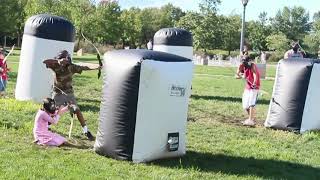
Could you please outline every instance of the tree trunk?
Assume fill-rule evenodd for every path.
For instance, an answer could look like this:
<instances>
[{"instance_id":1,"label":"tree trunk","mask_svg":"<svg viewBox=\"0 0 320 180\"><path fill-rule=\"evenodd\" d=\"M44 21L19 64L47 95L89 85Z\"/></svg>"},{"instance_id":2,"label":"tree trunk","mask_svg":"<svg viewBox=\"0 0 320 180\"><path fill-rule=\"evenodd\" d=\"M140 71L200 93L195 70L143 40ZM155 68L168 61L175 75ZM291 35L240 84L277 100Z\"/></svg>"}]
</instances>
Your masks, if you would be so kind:
<instances>
[{"instance_id":1,"label":"tree trunk","mask_svg":"<svg viewBox=\"0 0 320 180\"><path fill-rule=\"evenodd\" d=\"M19 32L18 31L17 40L17 47L21 47L21 36Z\"/></svg>"},{"instance_id":2,"label":"tree trunk","mask_svg":"<svg viewBox=\"0 0 320 180\"><path fill-rule=\"evenodd\" d=\"M81 34L82 31L80 27L80 32L79 30L80 34L78 38L76 46L75 51L78 51L80 48L80 43L82 35L81 37L82 32Z\"/></svg>"},{"instance_id":3,"label":"tree trunk","mask_svg":"<svg viewBox=\"0 0 320 180\"><path fill-rule=\"evenodd\" d=\"M4 36L4 42L3 46L5 49L6 45L6 36Z\"/></svg>"}]
</instances>

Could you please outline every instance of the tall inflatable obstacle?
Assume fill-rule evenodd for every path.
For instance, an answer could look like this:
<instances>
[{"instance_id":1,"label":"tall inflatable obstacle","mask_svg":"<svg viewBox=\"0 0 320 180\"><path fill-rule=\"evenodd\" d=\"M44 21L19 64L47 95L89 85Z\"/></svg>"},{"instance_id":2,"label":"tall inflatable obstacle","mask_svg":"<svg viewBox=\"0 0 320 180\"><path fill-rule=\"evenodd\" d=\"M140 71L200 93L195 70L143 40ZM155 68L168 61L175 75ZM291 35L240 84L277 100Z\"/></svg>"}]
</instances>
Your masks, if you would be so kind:
<instances>
[{"instance_id":1,"label":"tall inflatable obstacle","mask_svg":"<svg viewBox=\"0 0 320 180\"><path fill-rule=\"evenodd\" d=\"M52 71L46 68L45 64L41 63L46 59L50 59L55 57L61 50L67 50L72 55L74 47L75 29L71 23L65 19L61 17L45 14L41 14L30 17L27 21L25 25L21 51L15 95L17 100L33 100L39 102L41 102L43 98L51 96L53 81L53 75Z\"/></svg>"},{"instance_id":2,"label":"tall inflatable obstacle","mask_svg":"<svg viewBox=\"0 0 320 180\"><path fill-rule=\"evenodd\" d=\"M161 52L146 50L120 50L106 53L104 56L104 72L102 95L102 100L100 108L99 125L94 150L99 154L121 160L127 160L135 162L146 162L158 159L181 156L186 153L186 129L188 105L192 76L193 64L191 60L183 57Z\"/></svg>"},{"instance_id":3,"label":"tall inflatable obstacle","mask_svg":"<svg viewBox=\"0 0 320 180\"><path fill-rule=\"evenodd\" d=\"M275 129L294 131L302 133L311 130L320 130L320 114L319 110L320 94L320 66L319 61L301 58L299 59L293 59L281 60L278 64L272 97L270 104L265 126Z\"/></svg>"},{"instance_id":4,"label":"tall inflatable obstacle","mask_svg":"<svg viewBox=\"0 0 320 180\"><path fill-rule=\"evenodd\" d=\"M183 29L175 28L163 28L165 29L161 29L155 33L153 41L154 43L153 49L154 51L158 51L165 52L181 56L192 60L193 56L193 41L192 34L189 32Z\"/></svg>"}]
</instances>

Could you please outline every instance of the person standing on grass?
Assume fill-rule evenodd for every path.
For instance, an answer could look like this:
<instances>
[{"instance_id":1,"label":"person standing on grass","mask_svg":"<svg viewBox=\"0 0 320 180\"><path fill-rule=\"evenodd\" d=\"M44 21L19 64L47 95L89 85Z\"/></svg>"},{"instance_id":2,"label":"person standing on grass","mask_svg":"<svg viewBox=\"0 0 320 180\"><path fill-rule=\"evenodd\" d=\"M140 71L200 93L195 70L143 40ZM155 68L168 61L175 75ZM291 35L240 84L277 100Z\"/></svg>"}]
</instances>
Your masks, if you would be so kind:
<instances>
[{"instance_id":1,"label":"person standing on grass","mask_svg":"<svg viewBox=\"0 0 320 180\"><path fill-rule=\"evenodd\" d=\"M75 73L81 74L83 70L95 70L101 67L92 69L86 66L80 66L72 63L71 57L67 50L63 50L54 59L50 59L43 61L47 68L50 68L54 73L53 99L54 99L57 106L65 105L70 103L75 105L74 111L83 129L84 134L88 137L89 140L94 140L94 138L90 131L89 131L82 113L81 113L80 109L77 105L77 103L72 85L73 85L73 80L72 78Z\"/></svg>"},{"instance_id":2,"label":"person standing on grass","mask_svg":"<svg viewBox=\"0 0 320 180\"><path fill-rule=\"evenodd\" d=\"M246 126L254 126L256 123L256 104L259 90L260 86L260 75L257 67L248 56L243 56L242 58L242 62L239 66L236 74L236 78L239 79L243 77L246 81L245 87L242 98L242 102L243 108L246 112L248 115L248 119L242 121L242 124Z\"/></svg>"},{"instance_id":3,"label":"person standing on grass","mask_svg":"<svg viewBox=\"0 0 320 180\"><path fill-rule=\"evenodd\" d=\"M2 51L2 49L0 49L0 97L1 97L5 96L5 92L8 78L8 74L7 74L9 70L7 66L7 63L5 61L5 52Z\"/></svg>"}]
</instances>

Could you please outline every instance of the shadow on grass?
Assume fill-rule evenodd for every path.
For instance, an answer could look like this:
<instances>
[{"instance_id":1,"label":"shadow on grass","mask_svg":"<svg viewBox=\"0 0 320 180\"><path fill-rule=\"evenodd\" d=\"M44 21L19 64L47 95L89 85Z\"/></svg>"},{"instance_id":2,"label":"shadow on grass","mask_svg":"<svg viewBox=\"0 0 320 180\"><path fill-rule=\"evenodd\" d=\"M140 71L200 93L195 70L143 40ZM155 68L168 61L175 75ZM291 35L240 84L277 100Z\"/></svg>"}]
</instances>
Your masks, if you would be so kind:
<instances>
[{"instance_id":1,"label":"shadow on grass","mask_svg":"<svg viewBox=\"0 0 320 180\"><path fill-rule=\"evenodd\" d=\"M82 112L92 111L93 112L99 112L100 110L100 106L98 105L99 106L87 104L79 104L79 107Z\"/></svg>"},{"instance_id":2,"label":"shadow on grass","mask_svg":"<svg viewBox=\"0 0 320 180\"><path fill-rule=\"evenodd\" d=\"M98 103L100 106L101 100L95 99L91 99L78 97L77 100L79 102L85 102L94 103Z\"/></svg>"},{"instance_id":3,"label":"shadow on grass","mask_svg":"<svg viewBox=\"0 0 320 180\"><path fill-rule=\"evenodd\" d=\"M224 101L233 102L237 102L241 103L242 102L242 98L238 97L232 97L216 96L205 96L195 95L191 95L191 98L194 99L199 100L197 99L212 100L222 101L226 102ZM270 100L260 99L258 99L258 104L270 105L268 104L270 104Z\"/></svg>"},{"instance_id":4,"label":"shadow on grass","mask_svg":"<svg viewBox=\"0 0 320 180\"><path fill-rule=\"evenodd\" d=\"M203 153L192 151L188 151L186 155L181 158L160 160L152 162L152 164L164 167L184 169L194 169L203 172L213 172L227 174L231 175L248 176L246 175L256 176L267 179L318 179L320 176L320 168L316 168L311 166L276 160L270 159L260 159L241 157L230 156L219 154Z\"/></svg>"}]
</instances>

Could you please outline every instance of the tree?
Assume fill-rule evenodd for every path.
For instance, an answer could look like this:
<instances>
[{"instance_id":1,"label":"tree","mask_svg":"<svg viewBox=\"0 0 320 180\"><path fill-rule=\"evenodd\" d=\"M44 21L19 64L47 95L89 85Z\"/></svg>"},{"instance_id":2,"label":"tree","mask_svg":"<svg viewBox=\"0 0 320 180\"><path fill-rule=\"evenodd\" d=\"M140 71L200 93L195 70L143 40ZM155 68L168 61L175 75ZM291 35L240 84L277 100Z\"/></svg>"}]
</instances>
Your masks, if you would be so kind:
<instances>
[{"instance_id":1,"label":"tree","mask_svg":"<svg viewBox=\"0 0 320 180\"><path fill-rule=\"evenodd\" d=\"M97 24L97 28L95 31L97 32L98 42L106 44L110 44L114 45L118 42L119 42L121 35L121 22L120 18L121 14L120 7L117 2L113 1L110 1L112 2L99 4L96 10L95 15L95 20Z\"/></svg>"},{"instance_id":2,"label":"tree","mask_svg":"<svg viewBox=\"0 0 320 180\"><path fill-rule=\"evenodd\" d=\"M279 51L282 52L286 51L289 47L289 43L290 41L286 36L286 35L282 33L277 33L279 34L274 34L269 36L266 38L267 44L268 49L273 50Z\"/></svg>"},{"instance_id":3,"label":"tree","mask_svg":"<svg viewBox=\"0 0 320 180\"><path fill-rule=\"evenodd\" d=\"M312 30L316 32L316 31L320 31L320 11L318 12L316 12L313 17Z\"/></svg>"},{"instance_id":4,"label":"tree","mask_svg":"<svg viewBox=\"0 0 320 180\"><path fill-rule=\"evenodd\" d=\"M203 0L200 5L201 13L188 12L184 17L182 17L176 25L179 27L183 28L192 32L194 41L194 45L196 49L214 49L222 46L223 32L223 28L222 26L223 22L217 15L216 9L216 5L221 1L217 0Z\"/></svg>"},{"instance_id":5,"label":"tree","mask_svg":"<svg viewBox=\"0 0 320 180\"><path fill-rule=\"evenodd\" d=\"M221 49L229 50L228 51L229 56L231 51L239 48L239 42L241 30L241 17L238 15L232 15L227 17L221 16L220 15L220 20L223 27L223 33Z\"/></svg>"},{"instance_id":6,"label":"tree","mask_svg":"<svg viewBox=\"0 0 320 180\"><path fill-rule=\"evenodd\" d=\"M27 0L2 0L0 4L1 13L0 16L1 21L0 22L0 36L8 36L17 37L17 41L16 45L20 47L21 36L22 36L25 17L25 14L24 9L27 2Z\"/></svg>"},{"instance_id":7,"label":"tree","mask_svg":"<svg viewBox=\"0 0 320 180\"><path fill-rule=\"evenodd\" d=\"M141 10L137 8L130 8L132 9L122 11L120 19L121 19L122 27L122 34L121 38L123 47L123 49L125 45L129 45L130 47L134 47L138 44L141 45L140 43L142 27L141 16L140 17Z\"/></svg>"},{"instance_id":8,"label":"tree","mask_svg":"<svg viewBox=\"0 0 320 180\"><path fill-rule=\"evenodd\" d=\"M170 4L165 5L160 8L161 15L160 20L161 18L160 23L162 27L174 27L174 24L180 20L180 18L184 16L185 14L182 10L181 8L173 6L173 5L169 3Z\"/></svg>"},{"instance_id":9,"label":"tree","mask_svg":"<svg viewBox=\"0 0 320 180\"><path fill-rule=\"evenodd\" d=\"M313 54L317 54L318 51L320 46L320 31L315 31L317 32L314 32L306 36L305 37L303 41L305 46L305 48L309 53Z\"/></svg>"},{"instance_id":10,"label":"tree","mask_svg":"<svg viewBox=\"0 0 320 180\"><path fill-rule=\"evenodd\" d=\"M259 17L259 21L252 21L248 22L247 29L248 34L247 36L251 45L253 49L258 50L266 50L267 48L266 42L266 38L271 34L270 27L267 26L267 13L263 12L264 13L260 13Z\"/></svg>"},{"instance_id":11,"label":"tree","mask_svg":"<svg viewBox=\"0 0 320 180\"><path fill-rule=\"evenodd\" d=\"M298 7L296 6L292 8L286 7L284 7L282 11L279 10L275 17L271 20L271 23L273 27L276 32L281 32L286 35L289 39L293 40L297 40L305 38L304 37L310 30L309 15L303 7Z\"/></svg>"}]
</instances>

